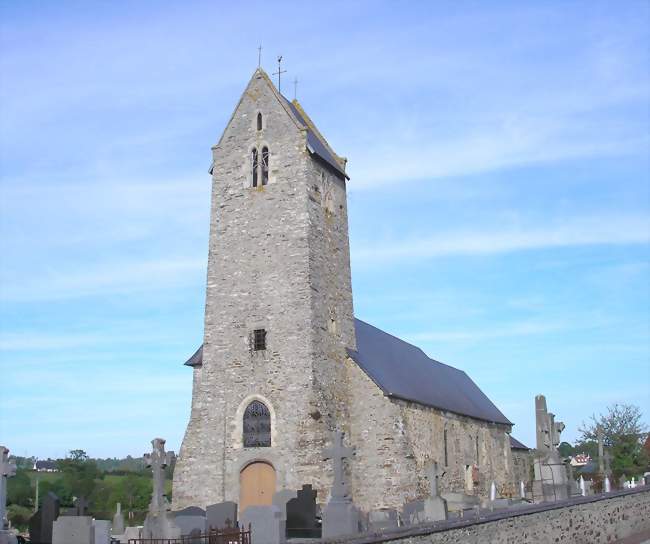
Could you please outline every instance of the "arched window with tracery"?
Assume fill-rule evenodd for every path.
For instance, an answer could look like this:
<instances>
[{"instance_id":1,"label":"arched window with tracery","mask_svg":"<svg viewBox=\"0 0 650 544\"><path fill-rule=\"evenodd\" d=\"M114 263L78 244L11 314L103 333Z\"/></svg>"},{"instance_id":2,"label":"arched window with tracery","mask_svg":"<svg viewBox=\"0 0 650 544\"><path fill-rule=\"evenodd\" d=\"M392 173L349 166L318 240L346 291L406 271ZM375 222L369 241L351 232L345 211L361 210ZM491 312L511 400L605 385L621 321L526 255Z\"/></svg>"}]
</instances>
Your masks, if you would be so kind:
<instances>
[{"instance_id":1,"label":"arched window with tracery","mask_svg":"<svg viewBox=\"0 0 650 544\"><path fill-rule=\"evenodd\" d=\"M258 178L258 152L256 148L254 148L251 153L252 169L252 186L257 188Z\"/></svg>"},{"instance_id":2,"label":"arched window with tracery","mask_svg":"<svg viewBox=\"0 0 650 544\"><path fill-rule=\"evenodd\" d=\"M261 131L263 127L262 119L262 115L263 114L259 113L257 115L257 130L260 131Z\"/></svg>"},{"instance_id":3,"label":"arched window with tracery","mask_svg":"<svg viewBox=\"0 0 650 544\"><path fill-rule=\"evenodd\" d=\"M243 441L244 447L271 447L271 421L270 412L267 406L260 401L254 399L247 407L244 413L243 422Z\"/></svg>"},{"instance_id":4,"label":"arched window with tracery","mask_svg":"<svg viewBox=\"0 0 650 544\"><path fill-rule=\"evenodd\" d=\"M269 151L267 147L263 147L262 152L262 185L267 185L269 176Z\"/></svg>"}]
</instances>

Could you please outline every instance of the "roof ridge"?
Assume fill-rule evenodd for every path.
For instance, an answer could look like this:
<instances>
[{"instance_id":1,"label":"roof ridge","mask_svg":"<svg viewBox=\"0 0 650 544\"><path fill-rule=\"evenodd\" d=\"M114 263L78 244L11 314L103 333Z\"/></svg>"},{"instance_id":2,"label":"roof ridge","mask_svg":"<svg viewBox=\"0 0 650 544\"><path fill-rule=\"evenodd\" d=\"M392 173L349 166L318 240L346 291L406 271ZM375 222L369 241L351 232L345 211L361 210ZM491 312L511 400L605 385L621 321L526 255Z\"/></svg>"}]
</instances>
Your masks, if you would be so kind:
<instances>
[{"instance_id":1,"label":"roof ridge","mask_svg":"<svg viewBox=\"0 0 650 544\"><path fill-rule=\"evenodd\" d=\"M310 117L306 112L298 100L294 98L291 102L303 117L304 121L308 124L308 128L314 132L316 136L337 161L342 169L344 170L348 160L338 155L333 149Z\"/></svg>"}]
</instances>

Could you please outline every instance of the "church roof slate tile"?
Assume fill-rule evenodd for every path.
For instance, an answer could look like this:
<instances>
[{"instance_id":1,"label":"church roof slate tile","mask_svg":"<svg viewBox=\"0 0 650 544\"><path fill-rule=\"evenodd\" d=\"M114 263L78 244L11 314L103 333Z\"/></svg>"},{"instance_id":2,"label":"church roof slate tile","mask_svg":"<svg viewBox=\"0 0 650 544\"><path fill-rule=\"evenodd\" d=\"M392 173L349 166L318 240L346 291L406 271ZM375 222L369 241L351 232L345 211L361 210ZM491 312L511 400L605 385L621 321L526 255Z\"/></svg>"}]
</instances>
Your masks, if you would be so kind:
<instances>
[{"instance_id":1,"label":"church roof slate tile","mask_svg":"<svg viewBox=\"0 0 650 544\"><path fill-rule=\"evenodd\" d=\"M509 437L510 441L510 445L511 449L524 450L529 451L530 449L521 442L519 441L515 438L511 436Z\"/></svg>"},{"instance_id":2,"label":"church roof slate tile","mask_svg":"<svg viewBox=\"0 0 650 544\"><path fill-rule=\"evenodd\" d=\"M355 318L355 328L357 344L357 351L348 350L348 354L387 396L409 401L485 421L509 425L513 425L468 376L465 372L430 358L419 348L362 321Z\"/></svg>"},{"instance_id":3,"label":"church roof slate tile","mask_svg":"<svg viewBox=\"0 0 650 544\"><path fill-rule=\"evenodd\" d=\"M338 175L349 179L349 178L342 167L340 162L330 150L313 124L298 104L287 100L283 95L282 97L294 115L307 129L307 146L310 153L317 156L335 170Z\"/></svg>"},{"instance_id":4,"label":"church roof slate tile","mask_svg":"<svg viewBox=\"0 0 650 544\"><path fill-rule=\"evenodd\" d=\"M430 358L419 348L362 321L355 318L357 350L348 350L349 356L387 396L409 401L481 420L508 425L513 425L471 379L465 372ZM184 364L193 367L202 365L202 345Z\"/></svg>"}]
</instances>

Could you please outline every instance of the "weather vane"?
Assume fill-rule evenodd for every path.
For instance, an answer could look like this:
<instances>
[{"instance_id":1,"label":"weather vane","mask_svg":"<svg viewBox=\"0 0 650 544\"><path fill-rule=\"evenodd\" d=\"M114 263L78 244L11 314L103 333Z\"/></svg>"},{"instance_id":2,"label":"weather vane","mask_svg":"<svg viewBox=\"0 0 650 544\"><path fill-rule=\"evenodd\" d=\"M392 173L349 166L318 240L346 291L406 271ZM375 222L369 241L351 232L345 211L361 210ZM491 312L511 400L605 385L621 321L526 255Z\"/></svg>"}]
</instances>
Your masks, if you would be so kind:
<instances>
[{"instance_id":1,"label":"weather vane","mask_svg":"<svg viewBox=\"0 0 650 544\"><path fill-rule=\"evenodd\" d=\"M297 92L298 80L299 79L295 78L293 84L294 82L294 100L298 99L297 98Z\"/></svg>"},{"instance_id":2,"label":"weather vane","mask_svg":"<svg viewBox=\"0 0 650 544\"><path fill-rule=\"evenodd\" d=\"M258 68L262 67L261 66L261 60L262 48L261 43L258 48Z\"/></svg>"},{"instance_id":3,"label":"weather vane","mask_svg":"<svg viewBox=\"0 0 650 544\"><path fill-rule=\"evenodd\" d=\"M277 75L278 77L278 91L281 92L281 75L282 73L286 73L286 70L282 70L281 67L282 57L281 55L277 57L278 66L278 70L277 72L272 74L273 75Z\"/></svg>"}]
</instances>

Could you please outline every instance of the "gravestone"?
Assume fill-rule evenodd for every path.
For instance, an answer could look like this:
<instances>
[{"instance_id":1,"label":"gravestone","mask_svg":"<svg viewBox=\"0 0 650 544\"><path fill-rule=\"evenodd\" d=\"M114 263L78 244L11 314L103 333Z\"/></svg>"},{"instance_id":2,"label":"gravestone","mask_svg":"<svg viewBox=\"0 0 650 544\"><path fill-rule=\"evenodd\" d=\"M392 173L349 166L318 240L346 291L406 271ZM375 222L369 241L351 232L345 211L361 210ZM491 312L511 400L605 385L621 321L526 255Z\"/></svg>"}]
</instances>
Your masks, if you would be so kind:
<instances>
[{"instance_id":1,"label":"gravestone","mask_svg":"<svg viewBox=\"0 0 650 544\"><path fill-rule=\"evenodd\" d=\"M368 514L368 530L372 532L380 532L391 529L397 528L399 524L398 515L398 511L391 509L372 510Z\"/></svg>"},{"instance_id":2,"label":"gravestone","mask_svg":"<svg viewBox=\"0 0 650 544\"><path fill-rule=\"evenodd\" d=\"M446 520L448 515L447 501L441 497L439 491L439 478L445 474L440 472L437 462L433 461L427 469L427 474L430 486L429 491L430 495L424 500L423 517L423 521L429 522Z\"/></svg>"},{"instance_id":3,"label":"gravestone","mask_svg":"<svg viewBox=\"0 0 650 544\"><path fill-rule=\"evenodd\" d=\"M561 460L558 449L560 442L560 435L565 427L563 423L555 421L555 415L548 412L546 400L542 394L535 397L537 450L539 457L535 458L534 465L535 479L533 483L533 496L544 501L562 500L568 498L567 476L565 467Z\"/></svg>"},{"instance_id":4,"label":"gravestone","mask_svg":"<svg viewBox=\"0 0 650 544\"><path fill-rule=\"evenodd\" d=\"M153 491L148 513L145 519L143 531L143 537L147 539L172 539L181 537L180 530L174 523L173 516L169 511L169 504L164 494L165 468L174 461L174 452L164 452L165 439L155 438L152 442L152 454L146 453L144 457L147 467L152 469L153 485Z\"/></svg>"},{"instance_id":5,"label":"gravestone","mask_svg":"<svg viewBox=\"0 0 650 544\"><path fill-rule=\"evenodd\" d=\"M406 525L415 525L424 522L424 500L417 500L405 503L402 510L402 522Z\"/></svg>"},{"instance_id":6,"label":"gravestone","mask_svg":"<svg viewBox=\"0 0 650 544\"><path fill-rule=\"evenodd\" d=\"M3 446L0 446L0 531L8 529L8 522L6 512L7 484L8 478L14 476L16 473L16 466L14 462L9 459L9 449Z\"/></svg>"},{"instance_id":7,"label":"gravestone","mask_svg":"<svg viewBox=\"0 0 650 544\"><path fill-rule=\"evenodd\" d=\"M94 540L93 544L110 544L111 538L111 522L107 520L93 520L94 536Z\"/></svg>"},{"instance_id":8,"label":"gravestone","mask_svg":"<svg viewBox=\"0 0 650 544\"><path fill-rule=\"evenodd\" d=\"M286 521L287 517L287 510L286 506L289 501L297 497L297 492L290 490L281 490L273 494L272 501L272 505L278 507L282 514L284 520Z\"/></svg>"},{"instance_id":9,"label":"gravestone","mask_svg":"<svg viewBox=\"0 0 650 544\"><path fill-rule=\"evenodd\" d=\"M93 544L94 538L94 530L92 517L88 516L61 516L53 523L52 534L52 544Z\"/></svg>"},{"instance_id":10,"label":"gravestone","mask_svg":"<svg viewBox=\"0 0 650 544\"><path fill-rule=\"evenodd\" d=\"M344 459L349 458L354 454L354 449L343 446L343 433L338 431L334 433L332 447L325 449L323 453L325 460L331 459L334 467L334 479L330 498L323 512L323 522L322 537L326 539L359 533L359 512L353 504L345 475Z\"/></svg>"},{"instance_id":11,"label":"gravestone","mask_svg":"<svg viewBox=\"0 0 650 544\"><path fill-rule=\"evenodd\" d=\"M52 540L52 529L54 521L59 517L60 511L60 502L58 497L52 492L48 492L44 497L41 506L35 514L30 518L29 525L29 529L30 541L43 544L51 544Z\"/></svg>"},{"instance_id":12,"label":"gravestone","mask_svg":"<svg viewBox=\"0 0 650 544\"><path fill-rule=\"evenodd\" d=\"M208 529L222 529L226 527L226 522L230 521L233 527L237 525L238 517L238 507L237 503L229 501L222 502L207 506L206 510L207 526Z\"/></svg>"},{"instance_id":13,"label":"gravestone","mask_svg":"<svg viewBox=\"0 0 650 544\"><path fill-rule=\"evenodd\" d=\"M251 529L251 542L258 544L282 544L285 542L286 524L283 514L278 506L248 506L241 514L241 524L244 530L250 525Z\"/></svg>"},{"instance_id":14,"label":"gravestone","mask_svg":"<svg viewBox=\"0 0 650 544\"><path fill-rule=\"evenodd\" d=\"M14 462L9 459L9 449L0 445L0 544L14 544L17 540L12 530L10 532L6 512L7 482L8 478L14 476L16 472L16 466Z\"/></svg>"},{"instance_id":15,"label":"gravestone","mask_svg":"<svg viewBox=\"0 0 650 544\"><path fill-rule=\"evenodd\" d=\"M113 517L112 528L112 534L117 535L122 535L125 530L125 524L124 517L121 510L121 503L118 502L116 505L116 512Z\"/></svg>"},{"instance_id":16,"label":"gravestone","mask_svg":"<svg viewBox=\"0 0 650 544\"><path fill-rule=\"evenodd\" d=\"M302 489L297 492L297 497L287 502L286 507L286 530L287 538L320 538L322 531L321 527L317 519L317 492L313 490L312 485L303 485Z\"/></svg>"},{"instance_id":17,"label":"gravestone","mask_svg":"<svg viewBox=\"0 0 650 544\"><path fill-rule=\"evenodd\" d=\"M89 504L85 497L78 497L80 498L75 498L73 502L74 506L72 508L68 508L62 515L67 516L87 516L88 512Z\"/></svg>"},{"instance_id":18,"label":"gravestone","mask_svg":"<svg viewBox=\"0 0 650 544\"><path fill-rule=\"evenodd\" d=\"M206 512L198 507L192 506L182 510L174 512L174 518L175 524L180 530L182 536L188 536L198 529L200 534L206 533Z\"/></svg>"}]
</instances>

